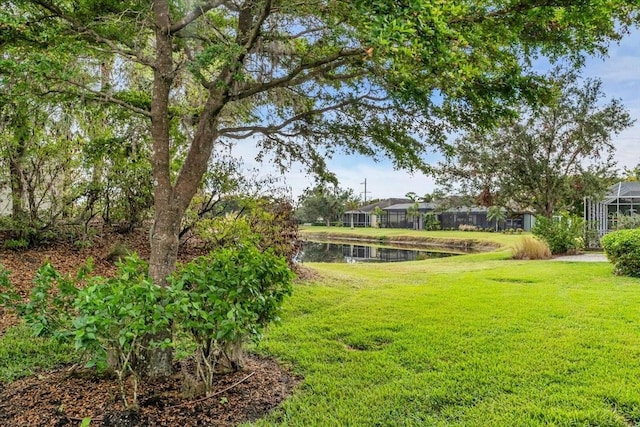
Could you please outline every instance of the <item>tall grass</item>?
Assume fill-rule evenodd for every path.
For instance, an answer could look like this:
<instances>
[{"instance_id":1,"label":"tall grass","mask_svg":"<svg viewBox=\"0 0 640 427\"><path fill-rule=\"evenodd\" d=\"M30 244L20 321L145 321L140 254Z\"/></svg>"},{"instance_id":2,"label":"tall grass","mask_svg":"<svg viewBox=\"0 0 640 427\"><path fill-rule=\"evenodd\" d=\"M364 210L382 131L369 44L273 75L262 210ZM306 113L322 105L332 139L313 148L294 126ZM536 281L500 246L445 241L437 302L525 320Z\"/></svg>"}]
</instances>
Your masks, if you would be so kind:
<instances>
[{"instance_id":1,"label":"tall grass","mask_svg":"<svg viewBox=\"0 0 640 427\"><path fill-rule=\"evenodd\" d=\"M513 259L526 260L542 260L551 258L551 252L548 245L543 241L530 237L525 237L514 243L513 254Z\"/></svg>"}]
</instances>

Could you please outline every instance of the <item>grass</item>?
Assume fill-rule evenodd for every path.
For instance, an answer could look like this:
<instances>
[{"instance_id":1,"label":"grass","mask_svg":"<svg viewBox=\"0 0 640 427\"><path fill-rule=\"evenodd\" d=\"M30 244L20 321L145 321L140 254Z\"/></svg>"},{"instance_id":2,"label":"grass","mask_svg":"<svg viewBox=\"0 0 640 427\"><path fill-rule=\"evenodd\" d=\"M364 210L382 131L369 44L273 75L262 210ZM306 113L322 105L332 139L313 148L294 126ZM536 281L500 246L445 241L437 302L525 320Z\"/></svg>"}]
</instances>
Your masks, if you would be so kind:
<instances>
[{"instance_id":1,"label":"grass","mask_svg":"<svg viewBox=\"0 0 640 427\"><path fill-rule=\"evenodd\" d=\"M407 263L370 265L314 264L323 277L319 282L299 285L287 305L282 324L272 329L259 350L278 357L306 378L298 391L280 410L255 425L312 426L422 426L624 426L640 424L640 389L636 386L640 373L640 280L612 276L609 263L580 263L506 260L507 253L491 253Z\"/></svg>"},{"instance_id":2,"label":"grass","mask_svg":"<svg viewBox=\"0 0 640 427\"><path fill-rule=\"evenodd\" d=\"M74 350L72 345L60 343L52 339L40 338L33 338L31 330L24 326L9 328L0 340L0 382L12 381L18 378L33 374L41 370L51 369L58 366L79 362L80 358Z\"/></svg>"},{"instance_id":3,"label":"grass","mask_svg":"<svg viewBox=\"0 0 640 427\"><path fill-rule=\"evenodd\" d=\"M305 379L292 397L268 417L254 423L258 426L627 426L640 424L640 280L613 276L611 264L510 260L510 250L394 264L314 264L322 279L298 285L285 306L282 323L272 328L256 351L275 356ZM22 363L19 348L27 338L20 335L7 341L7 335L0 342L0 369L6 369L7 360L12 364ZM3 354L12 346L17 348L8 358Z\"/></svg>"},{"instance_id":4,"label":"grass","mask_svg":"<svg viewBox=\"0 0 640 427\"><path fill-rule=\"evenodd\" d=\"M515 243L513 258L516 259L521 259L538 260L551 258L552 254L547 244L543 241L527 236Z\"/></svg>"}]
</instances>

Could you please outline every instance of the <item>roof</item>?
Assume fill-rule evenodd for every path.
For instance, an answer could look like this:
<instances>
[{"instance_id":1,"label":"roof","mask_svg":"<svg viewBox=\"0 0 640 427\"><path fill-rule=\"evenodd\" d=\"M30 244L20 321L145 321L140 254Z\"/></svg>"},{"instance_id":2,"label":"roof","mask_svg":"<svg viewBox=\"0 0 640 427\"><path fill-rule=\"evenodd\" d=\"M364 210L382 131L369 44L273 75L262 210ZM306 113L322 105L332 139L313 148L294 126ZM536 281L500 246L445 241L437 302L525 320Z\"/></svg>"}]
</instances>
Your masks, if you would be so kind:
<instances>
[{"instance_id":1,"label":"roof","mask_svg":"<svg viewBox=\"0 0 640 427\"><path fill-rule=\"evenodd\" d=\"M385 210L407 210L415 205L415 203L398 203L400 204L396 204L383 208ZM431 202L427 203L425 202L421 202L423 203L417 203L418 205L418 209L421 210L434 210L436 206L436 204Z\"/></svg>"},{"instance_id":2,"label":"roof","mask_svg":"<svg viewBox=\"0 0 640 427\"><path fill-rule=\"evenodd\" d=\"M471 212L476 213L487 212L488 208L483 206L462 206L458 207L450 207L443 211L443 213L466 213Z\"/></svg>"},{"instance_id":3,"label":"roof","mask_svg":"<svg viewBox=\"0 0 640 427\"><path fill-rule=\"evenodd\" d=\"M488 208L483 206L458 206L456 207L449 207L445 209L439 211L439 213L482 213L487 212ZM411 203L405 203L403 204L396 204L384 209L385 211L398 210L402 211L406 211L415 204ZM425 211L433 211L438 208L438 204L434 203L418 203L419 210Z\"/></svg>"},{"instance_id":4,"label":"roof","mask_svg":"<svg viewBox=\"0 0 640 427\"><path fill-rule=\"evenodd\" d=\"M409 201L409 199L403 198L391 198L383 200L377 202L362 206L354 210L350 210L344 213L368 213L373 211L377 207L384 209L390 206L400 203L405 203Z\"/></svg>"},{"instance_id":5,"label":"roof","mask_svg":"<svg viewBox=\"0 0 640 427\"><path fill-rule=\"evenodd\" d=\"M603 201L604 204L609 204L616 201L619 198L640 198L640 182L620 182L609 187Z\"/></svg>"}]
</instances>

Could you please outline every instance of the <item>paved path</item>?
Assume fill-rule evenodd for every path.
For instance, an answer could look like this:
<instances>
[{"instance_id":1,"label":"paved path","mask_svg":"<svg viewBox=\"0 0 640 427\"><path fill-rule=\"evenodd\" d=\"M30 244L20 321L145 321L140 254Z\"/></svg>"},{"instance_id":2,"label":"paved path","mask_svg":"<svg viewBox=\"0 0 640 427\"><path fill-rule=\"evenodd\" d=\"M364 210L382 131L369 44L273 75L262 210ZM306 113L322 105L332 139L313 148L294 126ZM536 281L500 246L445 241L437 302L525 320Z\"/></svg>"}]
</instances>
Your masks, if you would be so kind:
<instances>
[{"instance_id":1,"label":"paved path","mask_svg":"<svg viewBox=\"0 0 640 427\"><path fill-rule=\"evenodd\" d=\"M553 258L552 261L558 261L581 262L608 262L608 260L603 253L584 253L584 254L564 256L561 256Z\"/></svg>"}]
</instances>

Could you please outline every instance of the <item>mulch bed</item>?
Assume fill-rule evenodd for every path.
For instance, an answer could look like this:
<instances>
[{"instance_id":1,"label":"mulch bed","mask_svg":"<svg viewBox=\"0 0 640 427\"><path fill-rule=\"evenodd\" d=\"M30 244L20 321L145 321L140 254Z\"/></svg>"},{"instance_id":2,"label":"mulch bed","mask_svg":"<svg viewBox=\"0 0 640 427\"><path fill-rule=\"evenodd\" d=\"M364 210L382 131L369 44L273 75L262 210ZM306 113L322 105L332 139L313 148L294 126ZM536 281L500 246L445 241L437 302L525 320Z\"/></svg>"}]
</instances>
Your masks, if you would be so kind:
<instances>
[{"instance_id":1,"label":"mulch bed","mask_svg":"<svg viewBox=\"0 0 640 427\"><path fill-rule=\"evenodd\" d=\"M98 376L95 371L71 367L45 372L7 384L0 383L0 426L20 427L25 426L79 426L83 418L92 417L91 426L231 426L261 418L278 405L289 395L299 380L278 365L275 361L254 356L248 356L244 370L217 377L213 390L220 393L206 399L186 398L182 388L182 379L178 374L168 379L143 382L139 385L140 410L133 412L123 410L116 379L108 376ZM148 260L148 232L143 231L129 235L105 234L95 239L90 247L79 249L68 243L18 252L0 249L0 263L11 272L11 281L23 296L28 297L35 272L47 260L61 273L75 273L90 255L94 260L95 268L93 274L107 276L114 274L117 268L108 255L116 244L121 244ZM204 253L197 243L182 247L179 259L184 262ZM0 307L0 338L8 326L16 324L17 320Z\"/></svg>"},{"instance_id":2,"label":"mulch bed","mask_svg":"<svg viewBox=\"0 0 640 427\"><path fill-rule=\"evenodd\" d=\"M83 418L91 417L93 426L231 426L263 417L289 395L298 380L279 367L274 361L253 356L247 359L245 369L234 373L219 376L214 388L215 392L222 392L205 399L184 399L179 375L162 380L140 384L139 395L140 411L124 411L115 379L108 377L97 377L94 371L80 369L62 369L26 378L4 385L0 382L0 426L40 426L44 427L79 426Z\"/></svg>"}]
</instances>

